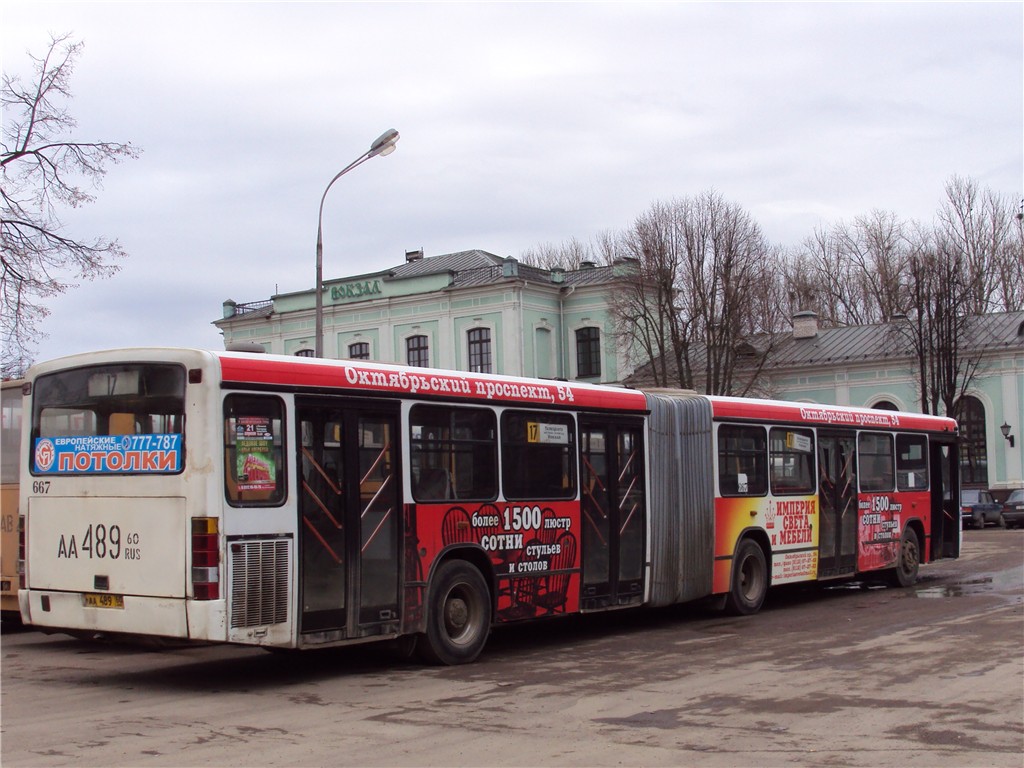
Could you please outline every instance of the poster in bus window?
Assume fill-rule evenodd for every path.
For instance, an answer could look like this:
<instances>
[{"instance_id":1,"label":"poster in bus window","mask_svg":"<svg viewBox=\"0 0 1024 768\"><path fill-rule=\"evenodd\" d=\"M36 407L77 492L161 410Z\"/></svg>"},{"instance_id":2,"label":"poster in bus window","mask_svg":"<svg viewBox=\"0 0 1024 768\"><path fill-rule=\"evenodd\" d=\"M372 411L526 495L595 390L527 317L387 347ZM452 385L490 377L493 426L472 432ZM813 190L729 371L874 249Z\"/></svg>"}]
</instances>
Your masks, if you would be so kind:
<instances>
[{"instance_id":1,"label":"poster in bus window","mask_svg":"<svg viewBox=\"0 0 1024 768\"><path fill-rule=\"evenodd\" d=\"M274 446L270 417L239 417L236 424L236 470L239 490L247 491L260 490L273 490L276 486L276 467L274 459Z\"/></svg>"}]
</instances>

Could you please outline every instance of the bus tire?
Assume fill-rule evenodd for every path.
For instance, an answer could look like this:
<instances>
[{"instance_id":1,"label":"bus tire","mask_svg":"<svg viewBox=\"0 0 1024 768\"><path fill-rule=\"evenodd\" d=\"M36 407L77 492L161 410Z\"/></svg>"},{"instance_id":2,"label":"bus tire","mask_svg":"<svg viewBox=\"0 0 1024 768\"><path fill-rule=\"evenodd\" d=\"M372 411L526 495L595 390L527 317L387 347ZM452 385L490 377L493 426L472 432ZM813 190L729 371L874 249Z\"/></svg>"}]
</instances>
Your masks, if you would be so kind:
<instances>
[{"instance_id":1,"label":"bus tire","mask_svg":"<svg viewBox=\"0 0 1024 768\"><path fill-rule=\"evenodd\" d=\"M921 555L919 542L916 532L908 526L902 535L899 547L896 566L891 573L890 582L893 586L902 587L909 587L914 585L917 581Z\"/></svg>"},{"instance_id":2,"label":"bus tire","mask_svg":"<svg viewBox=\"0 0 1024 768\"><path fill-rule=\"evenodd\" d=\"M435 664L452 665L472 662L478 657L486 642L490 627L491 613L491 598L489 589L479 570L465 561L456 559L447 561L440 566L432 579L427 600L426 632L417 647L425 661Z\"/></svg>"},{"instance_id":3,"label":"bus tire","mask_svg":"<svg viewBox=\"0 0 1024 768\"><path fill-rule=\"evenodd\" d=\"M752 539L744 539L739 543L734 558L731 584L726 601L726 611L735 615L750 615L755 613L761 608L767 593L769 582L765 554L759 545Z\"/></svg>"}]
</instances>

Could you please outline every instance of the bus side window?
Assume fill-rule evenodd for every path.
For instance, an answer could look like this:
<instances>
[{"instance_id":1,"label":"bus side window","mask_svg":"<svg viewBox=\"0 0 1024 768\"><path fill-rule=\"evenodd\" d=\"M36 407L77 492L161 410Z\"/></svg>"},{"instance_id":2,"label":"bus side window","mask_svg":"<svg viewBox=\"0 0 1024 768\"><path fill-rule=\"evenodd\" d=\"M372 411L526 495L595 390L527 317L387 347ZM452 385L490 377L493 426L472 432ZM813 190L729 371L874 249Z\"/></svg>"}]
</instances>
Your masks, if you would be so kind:
<instances>
[{"instance_id":1,"label":"bus side window","mask_svg":"<svg viewBox=\"0 0 1024 768\"><path fill-rule=\"evenodd\" d=\"M576 493L575 469L576 465L575 426L572 417L538 412L506 410L501 416L502 469L502 486L505 498L519 500L573 498Z\"/></svg>"},{"instance_id":2,"label":"bus side window","mask_svg":"<svg viewBox=\"0 0 1024 768\"><path fill-rule=\"evenodd\" d=\"M815 468L814 433L808 429L783 428L773 427L770 431L770 461L772 494L807 495L815 492L816 473Z\"/></svg>"},{"instance_id":3,"label":"bus side window","mask_svg":"<svg viewBox=\"0 0 1024 768\"><path fill-rule=\"evenodd\" d=\"M224 400L225 490L228 501L235 506L269 506L283 503L285 495L285 475L283 421L283 405L277 397L229 395Z\"/></svg>"},{"instance_id":4,"label":"bus side window","mask_svg":"<svg viewBox=\"0 0 1024 768\"><path fill-rule=\"evenodd\" d=\"M860 487L863 492L890 492L894 490L894 461L892 436L890 434L861 432L858 437L858 460Z\"/></svg>"},{"instance_id":5,"label":"bus side window","mask_svg":"<svg viewBox=\"0 0 1024 768\"><path fill-rule=\"evenodd\" d=\"M767 461L767 440L765 428L723 424L718 427L718 467L719 493L723 496L761 496L767 493L768 484Z\"/></svg>"},{"instance_id":6,"label":"bus side window","mask_svg":"<svg viewBox=\"0 0 1024 768\"><path fill-rule=\"evenodd\" d=\"M899 491L912 490L925 490L929 487L927 439L924 435L905 435L901 434L896 436L896 467L897 487Z\"/></svg>"},{"instance_id":7,"label":"bus side window","mask_svg":"<svg viewBox=\"0 0 1024 768\"><path fill-rule=\"evenodd\" d=\"M418 502L442 501L456 498L462 500L491 500L497 497L497 433L495 415L491 409L425 405L418 404L411 409L409 437L414 498Z\"/></svg>"}]
</instances>

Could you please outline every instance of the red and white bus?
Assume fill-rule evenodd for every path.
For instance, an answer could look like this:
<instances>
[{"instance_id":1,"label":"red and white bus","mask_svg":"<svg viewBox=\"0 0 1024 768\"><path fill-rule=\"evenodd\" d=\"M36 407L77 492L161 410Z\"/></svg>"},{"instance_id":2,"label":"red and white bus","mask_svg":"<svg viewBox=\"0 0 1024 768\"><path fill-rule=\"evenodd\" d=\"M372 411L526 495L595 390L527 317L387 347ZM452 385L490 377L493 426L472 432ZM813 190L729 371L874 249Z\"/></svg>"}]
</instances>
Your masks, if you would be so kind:
<instances>
[{"instance_id":1,"label":"red and white bus","mask_svg":"<svg viewBox=\"0 0 1024 768\"><path fill-rule=\"evenodd\" d=\"M902 585L914 584L920 564L959 555L959 514L942 499L959 497L955 421L911 413L701 396L346 361L198 350L132 349L76 356L35 366L28 374L23 458L29 481L22 483L26 586L18 593L23 621L41 628L76 633L142 635L287 648L312 648L390 638L413 639L426 659L451 664L471 661L481 652L492 625L632 606L661 606L715 596L735 614L755 613L771 585L876 574Z\"/></svg>"}]
</instances>

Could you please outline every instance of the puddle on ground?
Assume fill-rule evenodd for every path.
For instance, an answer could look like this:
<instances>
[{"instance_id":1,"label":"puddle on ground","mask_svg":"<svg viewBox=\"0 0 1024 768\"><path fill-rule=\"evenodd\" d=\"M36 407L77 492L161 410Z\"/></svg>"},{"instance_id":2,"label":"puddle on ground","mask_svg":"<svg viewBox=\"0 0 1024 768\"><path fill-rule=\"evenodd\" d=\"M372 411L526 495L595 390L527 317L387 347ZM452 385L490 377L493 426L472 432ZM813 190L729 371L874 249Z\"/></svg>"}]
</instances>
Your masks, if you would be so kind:
<instances>
[{"instance_id":1,"label":"puddle on ground","mask_svg":"<svg viewBox=\"0 0 1024 768\"><path fill-rule=\"evenodd\" d=\"M923 587L908 591L908 596L920 598L937 598L960 597L982 594L987 594L1014 588L1020 589L1024 584L1024 567L996 573L981 575L965 580L952 583L933 586Z\"/></svg>"},{"instance_id":2,"label":"puddle on ground","mask_svg":"<svg viewBox=\"0 0 1024 768\"><path fill-rule=\"evenodd\" d=\"M960 597L1001 592L1015 588L1019 591L1024 591L1024 566L1000 572L980 575L952 583L930 585L928 576L924 576L915 588L899 591L906 597L927 599ZM891 588L886 584L878 581L864 580L855 580L826 586L825 591L869 591Z\"/></svg>"},{"instance_id":3,"label":"puddle on ground","mask_svg":"<svg viewBox=\"0 0 1024 768\"><path fill-rule=\"evenodd\" d=\"M913 590L909 595L918 598L940 598L968 596L974 594L981 594L993 591L994 587L994 579L990 577L984 577L966 582L928 587Z\"/></svg>"}]
</instances>

